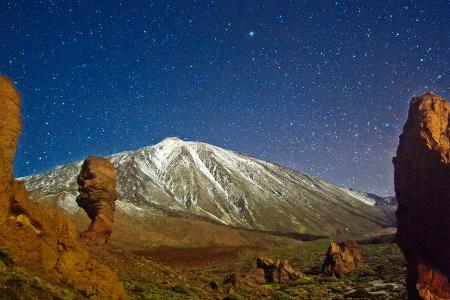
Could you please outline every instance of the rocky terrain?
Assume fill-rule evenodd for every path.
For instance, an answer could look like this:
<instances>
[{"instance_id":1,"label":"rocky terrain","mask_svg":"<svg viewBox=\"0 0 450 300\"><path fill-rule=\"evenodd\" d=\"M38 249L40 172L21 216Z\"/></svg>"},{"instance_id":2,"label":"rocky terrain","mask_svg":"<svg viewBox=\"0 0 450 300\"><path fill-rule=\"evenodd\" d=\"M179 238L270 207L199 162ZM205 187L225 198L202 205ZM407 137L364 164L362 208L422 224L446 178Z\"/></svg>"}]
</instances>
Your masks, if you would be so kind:
<instances>
[{"instance_id":1,"label":"rocky terrain","mask_svg":"<svg viewBox=\"0 0 450 300\"><path fill-rule=\"evenodd\" d=\"M414 97L411 101L408 117L401 136L396 156L393 161L395 168L395 191L399 206L397 212L398 225L397 240L405 255L408 266L408 293L410 299L450 299L450 162L450 134L449 119L450 103L433 93L428 93L418 97Z\"/></svg>"},{"instance_id":2,"label":"rocky terrain","mask_svg":"<svg viewBox=\"0 0 450 300\"><path fill-rule=\"evenodd\" d=\"M342 234L359 235L392 226L392 205L386 204L382 198L352 190L338 187L322 180L281 166L203 143L183 141L177 138L168 138L156 145L113 155L109 158L116 168L118 173L117 189L119 195L117 203L118 210L130 215L175 215L202 218L222 224L254 229L315 234L320 235L337 235ZM38 201L62 208L72 214L76 214L78 208L74 200L77 195L77 186L76 179L81 166L81 161L59 167L50 172L25 178L27 188Z\"/></svg>"},{"instance_id":3,"label":"rocky terrain","mask_svg":"<svg viewBox=\"0 0 450 300\"><path fill-rule=\"evenodd\" d=\"M112 268L117 268L130 296L135 299L296 299L406 299L405 286L405 263L401 251L394 243L372 244L362 245L362 263L352 272L340 277L328 276L320 272L330 242L325 240L303 242L286 239L258 247L223 247L211 246L200 248L174 248L135 254L112 249L101 255ZM289 261L289 267L302 275L295 280L283 275L280 283L278 279L278 268L273 270L274 282L267 283L263 269L257 267L256 257L270 257L275 264L281 258Z\"/></svg>"}]
</instances>

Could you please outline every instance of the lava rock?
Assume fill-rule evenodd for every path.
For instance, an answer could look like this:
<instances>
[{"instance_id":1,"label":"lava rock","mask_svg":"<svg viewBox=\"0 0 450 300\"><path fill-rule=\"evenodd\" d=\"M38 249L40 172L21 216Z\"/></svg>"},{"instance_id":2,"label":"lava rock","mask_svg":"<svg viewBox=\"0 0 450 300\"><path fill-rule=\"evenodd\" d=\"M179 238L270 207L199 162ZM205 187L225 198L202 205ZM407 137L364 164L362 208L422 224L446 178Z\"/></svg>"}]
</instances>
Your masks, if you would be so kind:
<instances>
[{"instance_id":1,"label":"lava rock","mask_svg":"<svg viewBox=\"0 0 450 300\"><path fill-rule=\"evenodd\" d=\"M88 240L92 240L101 244L106 244L112 232L114 212L115 210L115 202L117 198L116 185L117 172L113 164L107 159L93 156L89 156L84 162L80 173L77 179L79 187L79 195L76 200L79 206L84 209L91 220L91 222L87 230L82 233L81 237Z\"/></svg>"},{"instance_id":2,"label":"lava rock","mask_svg":"<svg viewBox=\"0 0 450 300\"><path fill-rule=\"evenodd\" d=\"M335 276L339 277L347 273L352 272L355 268L361 264L362 260L362 253L360 248L355 241L346 241L339 243L335 242L331 242L326 254L325 259L322 266L322 272L326 275L331 276Z\"/></svg>"},{"instance_id":3,"label":"lava rock","mask_svg":"<svg viewBox=\"0 0 450 300\"><path fill-rule=\"evenodd\" d=\"M7 217L7 213L9 209L9 199L14 180L13 171L13 162L22 126L20 115L20 98L19 94L10 80L4 76L0 76L0 217L2 222Z\"/></svg>"},{"instance_id":4,"label":"lava rock","mask_svg":"<svg viewBox=\"0 0 450 300\"><path fill-rule=\"evenodd\" d=\"M271 258L265 257L257 257L257 268L264 269L264 276L267 283L275 282L280 283L298 279L303 275L301 273L294 270L286 259L280 259L274 262Z\"/></svg>"},{"instance_id":5,"label":"lava rock","mask_svg":"<svg viewBox=\"0 0 450 300\"><path fill-rule=\"evenodd\" d=\"M450 299L450 287L449 283L450 271L450 139L449 117L450 103L433 93L427 93L421 96L412 98L406 123L400 136L400 140L396 155L393 159L395 170L394 176L396 197L398 202L397 215L398 227L396 239L405 256L407 263L407 287L409 299Z\"/></svg>"}]
</instances>

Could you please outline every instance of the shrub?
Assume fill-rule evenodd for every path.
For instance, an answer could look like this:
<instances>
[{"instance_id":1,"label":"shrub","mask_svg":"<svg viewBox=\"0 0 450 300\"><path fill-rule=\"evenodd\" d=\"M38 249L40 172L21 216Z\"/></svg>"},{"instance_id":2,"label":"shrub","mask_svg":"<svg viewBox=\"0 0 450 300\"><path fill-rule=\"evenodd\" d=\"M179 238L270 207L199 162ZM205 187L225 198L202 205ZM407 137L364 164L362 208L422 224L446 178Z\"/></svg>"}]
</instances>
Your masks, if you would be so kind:
<instances>
[{"instance_id":1,"label":"shrub","mask_svg":"<svg viewBox=\"0 0 450 300\"><path fill-rule=\"evenodd\" d=\"M321 282L337 282L340 280L334 276L323 276L325 277L321 277Z\"/></svg>"},{"instance_id":2,"label":"shrub","mask_svg":"<svg viewBox=\"0 0 450 300\"><path fill-rule=\"evenodd\" d=\"M189 294L189 290L187 286L178 284L173 287L172 286L172 291L177 292L175 293L185 294Z\"/></svg>"},{"instance_id":3,"label":"shrub","mask_svg":"<svg viewBox=\"0 0 450 300\"><path fill-rule=\"evenodd\" d=\"M362 265L355 269L354 274L355 276L360 277L368 277L375 276L376 274L376 273L372 268L367 265Z\"/></svg>"},{"instance_id":4,"label":"shrub","mask_svg":"<svg viewBox=\"0 0 450 300\"><path fill-rule=\"evenodd\" d=\"M274 298L272 299L279 300L289 300L292 298L289 295L282 291L275 291L272 296Z\"/></svg>"},{"instance_id":5,"label":"shrub","mask_svg":"<svg viewBox=\"0 0 450 300\"><path fill-rule=\"evenodd\" d=\"M6 248L4 247L0 247L0 260L3 261L6 266L12 266L14 263L14 261L10 251Z\"/></svg>"},{"instance_id":6,"label":"shrub","mask_svg":"<svg viewBox=\"0 0 450 300\"><path fill-rule=\"evenodd\" d=\"M301 285L305 285L314 283L314 281L311 277L303 276L304 277L300 277L297 281L298 284Z\"/></svg>"},{"instance_id":7,"label":"shrub","mask_svg":"<svg viewBox=\"0 0 450 300\"><path fill-rule=\"evenodd\" d=\"M226 300L241 300L244 298L241 295L235 292L231 292L223 299Z\"/></svg>"},{"instance_id":8,"label":"shrub","mask_svg":"<svg viewBox=\"0 0 450 300\"><path fill-rule=\"evenodd\" d=\"M22 282L27 283L29 282L29 278L28 276L24 274L22 270L16 267L14 267L11 273L11 279L18 282Z\"/></svg>"},{"instance_id":9,"label":"shrub","mask_svg":"<svg viewBox=\"0 0 450 300\"><path fill-rule=\"evenodd\" d=\"M363 288L359 288L353 292L349 293L350 294L345 295L345 298L350 298L365 299L369 299L371 298L371 294Z\"/></svg>"},{"instance_id":10,"label":"shrub","mask_svg":"<svg viewBox=\"0 0 450 300\"><path fill-rule=\"evenodd\" d=\"M217 281L214 280L210 280L208 284L211 289L217 290L219 285Z\"/></svg>"}]
</instances>

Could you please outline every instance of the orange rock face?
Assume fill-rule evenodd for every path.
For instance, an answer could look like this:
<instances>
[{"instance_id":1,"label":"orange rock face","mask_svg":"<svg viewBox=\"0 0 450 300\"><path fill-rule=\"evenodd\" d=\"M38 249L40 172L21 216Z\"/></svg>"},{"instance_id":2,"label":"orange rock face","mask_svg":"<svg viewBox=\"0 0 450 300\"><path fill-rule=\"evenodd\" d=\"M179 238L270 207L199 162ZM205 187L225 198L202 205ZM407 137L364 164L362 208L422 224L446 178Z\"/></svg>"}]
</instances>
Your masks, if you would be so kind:
<instances>
[{"instance_id":1,"label":"orange rock face","mask_svg":"<svg viewBox=\"0 0 450 300\"><path fill-rule=\"evenodd\" d=\"M28 194L22 182L15 181L12 173L13 160L21 130L20 105L20 97L11 82L6 78L0 76L0 195L0 244L10 249L16 263L27 270L40 276L53 283L70 283L85 294L98 299L127 299L122 285L118 280L116 274L103 265L92 259L86 247L78 239L75 226L66 215L55 210L30 201Z\"/></svg>"},{"instance_id":2,"label":"orange rock face","mask_svg":"<svg viewBox=\"0 0 450 300\"><path fill-rule=\"evenodd\" d=\"M90 156L84 161L80 174L77 179L80 194L76 200L79 206L84 209L92 221L86 231L81 234L83 238L94 241L101 244L106 244L112 232L114 212L115 210L115 202L117 198L116 185L116 181L117 173L115 168L109 160L99 157Z\"/></svg>"},{"instance_id":3,"label":"orange rock face","mask_svg":"<svg viewBox=\"0 0 450 300\"><path fill-rule=\"evenodd\" d=\"M326 255L323 265L323 273L330 276L340 276L353 271L362 261L362 255L361 250L357 243L353 241L347 241L341 243L331 242Z\"/></svg>"},{"instance_id":4,"label":"orange rock face","mask_svg":"<svg viewBox=\"0 0 450 300\"><path fill-rule=\"evenodd\" d=\"M9 208L8 196L10 192L14 178L12 167L19 136L21 132L22 123L20 117L20 96L12 83L7 77L0 76L0 214L1 222L7 216L6 213Z\"/></svg>"},{"instance_id":5,"label":"orange rock face","mask_svg":"<svg viewBox=\"0 0 450 300\"><path fill-rule=\"evenodd\" d=\"M449 111L450 105L447 101L432 93L427 93L422 96L412 98L407 121L401 134L396 156L393 160L395 171L395 189L398 202L397 217L398 222L397 241L404 254L407 261L407 288L410 299L450 299L450 287L449 283L450 271L450 145Z\"/></svg>"}]
</instances>

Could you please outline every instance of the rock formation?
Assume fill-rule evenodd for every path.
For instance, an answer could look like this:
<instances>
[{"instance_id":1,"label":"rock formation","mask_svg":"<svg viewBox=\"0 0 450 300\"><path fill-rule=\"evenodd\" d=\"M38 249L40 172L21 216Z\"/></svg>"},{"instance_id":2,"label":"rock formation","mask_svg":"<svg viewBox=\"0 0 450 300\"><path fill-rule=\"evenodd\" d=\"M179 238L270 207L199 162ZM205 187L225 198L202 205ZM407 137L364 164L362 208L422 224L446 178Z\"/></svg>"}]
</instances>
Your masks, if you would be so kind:
<instances>
[{"instance_id":1,"label":"rock formation","mask_svg":"<svg viewBox=\"0 0 450 300\"><path fill-rule=\"evenodd\" d=\"M257 257L257 268L264 269L264 276L267 283L275 282L279 283L297 279L303 275L296 271L289 265L288 260L284 259L280 259L275 262L270 258L266 257Z\"/></svg>"},{"instance_id":2,"label":"rock formation","mask_svg":"<svg viewBox=\"0 0 450 300\"><path fill-rule=\"evenodd\" d=\"M450 104L435 94L427 93L421 96L412 98L407 121L402 132L396 155L393 160L395 171L395 190L398 203L397 215L398 227L396 239L407 260L407 288L410 299L450 299L450 287L449 283L450 271L450 140L449 116Z\"/></svg>"},{"instance_id":3,"label":"rock formation","mask_svg":"<svg viewBox=\"0 0 450 300\"><path fill-rule=\"evenodd\" d=\"M357 243L353 241L348 241L340 243L331 242L326 254L325 260L324 260L322 268L323 273L330 276L335 276L339 277L354 270L362 261L362 255L361 250Z\"/></svg>"},{"instance_id":4,"label":"rock formation","mask_svg":"<svg viewBox=\"0 0 450 300\"><path fill-rule=\"evenodd\" d=\"M9 80L5 77L0 76L0 221L3 222L7 215L9 208L9 197L14 179L12 167L19 136L21 131L22 123L20 117L20 97L17 91Z\"/></svg>"},{"instance_id":5,"label":"rock formation","mask_svg":"<svg viewBox=\"0 0 450 300\"><path fill-rule=\"evenodd\" d=\"M116 185L116 181L117 173L115 168L111 162L106 159L99 157L90 156L84 162L80 173L77 179L80 194L76 200L79 206L85 210L91 220L89 228L80 235L86 239L95 241L101 244L106 244L111 234L112 230L115 207L115 202L117 198Z\"/></svg>"},{"instance_id":6,"label":"rock formation","mask_svg":"<svg viewBox=\"0 0 450 300\"><path fill-rule=\"evenodd\" d=\"M85 246L79 241L75 227L67 216L53 209L31 202L23 183L15 180L12 172L13 160L21 130L20 105L20 97L11 81L5 77L0 76L0 245L9 249L12 253L14 260L18 265L39 276L54 283L70 284L80 291L89 296L100 298L125 299L126 297L123 287L113 272L91 258Z\"/></svg>"}]
</instances>

